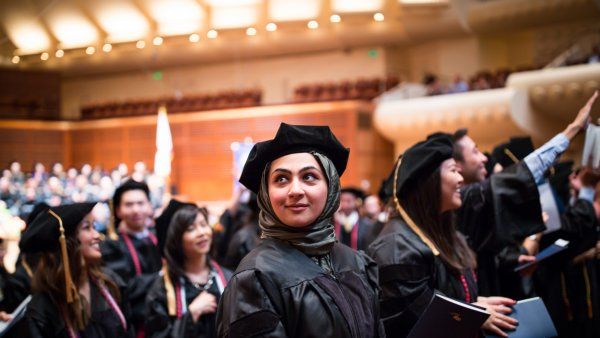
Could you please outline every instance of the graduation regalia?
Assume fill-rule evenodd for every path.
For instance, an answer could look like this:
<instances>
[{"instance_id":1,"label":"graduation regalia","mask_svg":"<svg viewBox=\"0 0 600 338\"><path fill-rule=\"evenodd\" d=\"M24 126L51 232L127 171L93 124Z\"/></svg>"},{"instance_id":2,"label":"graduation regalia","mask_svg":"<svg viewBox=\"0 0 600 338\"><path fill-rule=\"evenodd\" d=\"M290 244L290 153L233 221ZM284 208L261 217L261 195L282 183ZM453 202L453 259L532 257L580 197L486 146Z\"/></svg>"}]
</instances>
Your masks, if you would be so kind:
<instances>
[{"instance_id":1,"label":"graduation regalia","mask_svg":"<svg viewBox=\"0 0 600 338\"><path fill-rule=\"evenodd\" d=\"M401 219L396 217L391 219L385 226L375 241L369 246L368 253L379 266L379 281L381 288L381 316L388 336L403 337L407 335L427 306L434 295L434 291L440 292L446 296L466 302L473 302L477 300L477 286L475 272L470 269L457 273L452 272L421 238Z\"/></svg>"},{"instance_id":2,"label":"graduation regalia","mask_svg":"<svg viewBox=\"0 0 600 338\"><path fill-rule=\"evenodd\" d=\"M283 241L267 238L259 246L243 259L231 280L220 302L218 311L219 337L249 337L260 334L271 337L382 337L377 324L379 318L377 305L377 269L372 260L362 253L357 253L345 245L336 243L331 251L333 274L328 275L306 255Z\"/></svg>"},{"instance_id":3,"label":"graduation regalia","mask_svg":"<svg viewBox=\"0 0 600 338\"><path fill-rule=\"evenodd\" d=\"M154 338L165 338L170 337L187 338L197 337L201 338L216 337L216 314L202 314L195 323L186 307L204 290L214 295L218 302L232 274L229 270L222 268L215 262L211 260L211 273L207 285L201 286L196 286L185 277L170 286L165 286L165 278L156 279L149 291L146 302L147 306L147 314L145 327L147 337ZM175 313L169 313L169 297L166 289L172 287L175 303Z\"/></svg>"},{"instance_id":4,"label":"graduation regalia","mask_svg":"<svg viewBox=\"0 0 600 338\"><path fill-rule=\"evenodd\" d=\"M540 245L542 250L559 238L570 241L568 249L540 264L534 276L535 286L539 295L544 301L561 337L597 337L600 329L600 292L597 272L593 260L574 263L573 258L585 251L595 246L598 237L596 228L598 223L593 205L588 200L577 199L573 205L568 207L561 218L561 229L543 236Z\"/></svg>"},{"instance_id":5,"label":"graduation regalia","mask_svg":"<svg viewBox=\"0 0 600 338\"><path fill-rule=\"evenodd\" d=\"M116 240L106 240L101 243L102 256L106 266L112 270L122 278L128 286L128 293L131 304L133 325L139 328L144 321L145 303L146 294L156 278L162 266L162 259L157 247L158 243L157 237L149 230L135 234L130 234L123 230L120 231ZM119 206L124 193L131 190L141 190L149 197L149 189L147 185L130 179L117 188L113 197L113 214L116 224L121 223L116 214L116 210Z\"/></svg>"},{"instance_id":6,"label":"graduation regalia","mask_svg":"<svg viewBox=\"0 0 600 338\"><path fill-rule=\"evenodd\" d=\"M376 264L362 252L357 252L336 241L332 218L339 205L339 178L345 170L350 151L340 143L327 126L295 126L282 123L274 139L257 143L251 151L239 181L257 194L261 211L259 223L263 236L262 242L243 259L231 279L221 299L217 314L218 336L231 338L256 336L269 337L380 337L385 335L380 323ZM276 159L293 153L311 153L320 164L328 183L327 198L323 211L313 222L301 228L293 229L276 218L271 206L265 179L267 166Z\"/></svg>"},{"instance_id":7,"label":"graduation regalia","mask_svg":"<svg viewBox=\"0 0 600 338\"><path fill-rule=\"evenodd\" d=\"M169 272L168 265L164 267L159 278L155 279L146 298L145 331L148 338L165 338L169 337L186 338L197 337L204 338L216 336L215 314L202 314L195 323L192 316L188 311L188 305L205 290L214 295L218 302L232 274L229 270L222 268L218 263L207 256L207 260L210 270L208 281L205 285L196 285L184 276L174 280ZM172 199L162 213L156 220L156 227L160 251L164 254L168 229L174 216L181 208L188 207L197 208L196 204L182 202Z\"/></svg>"},{"instance_id":8,"label":"graduation regalia","mask_svg":"<svg viewBox=\"0 0 600 338\"><path fill-rule=\"evenodd\" d=\"M119 288L121 296L121 301L117 303L121 310L123 317L121 317L114 312L99 286L95 282L90 282L90 297L91 317L84 331L78 333L80 337L91 338L134 338L133 326L128 325L127 330L123 330L123 319L126 324L130 313L127 298L127 287L120 277L108 269L103 269L103 273L116 283ZM28 305L27 316L29 332L31 338L55 338L72 338L64 322L60 317L58 309L53 301L45 294L40 294L33 297L31 301Z\"/></svg>"},{"instance_id":9,"label":"graduation regalia","mask_svg":"<svg viewBox=\"0 0 600 338\"><path fill-rule=\"evenodd\" d=\"M500 291L498 268L495 257L506 245L515 245L514 238L523 238L542 231L546 228L543 222L538 189L534 178L524 162L520 162L507 168L503 172L494 174L482 182L469 184L461 188L462 206L457 212L457 224L459 231L464 234L469 245L477 253L477 275L480 295L485 296L497 295Z\"/></svg>"},{"instance_id":10,"label":"graduation regalia","mask_svg":"<svg viewBox=\"0 0 600 338\"><path fill-rule=\"evenodd\" d=\"M75 337L110 338L133 337L133 330L128 321L129 317L129 308L125 284L118 276L108 269L103 269L103 274L119 288L120 296L120 302L110 291L104 282L91 275L88 276L90 292L89 304L91 312L84 315L81 328L68 326L51 294L47 292L38 292L34 294L27 308L25 316L27 324L28 336L36 338L41 337ZM77 226L92 209L95 203L79 203L60 206L41 213L28 227L21 238L20 246L22 251L27 254L43 252L50 252L57 253L62 261L65 277L65 285L55 286L61 288L65 288L66 296L62 301L69 303L81 301L81 296L72 278L66 242L65 238L75 237ZM86 306L80 303L82 314ZM37 269L36 273L45 273L45 271Z\"/></svg>"},{"instance_id":11,"label":"graduation regalia","mask_svg":"<svg viewBox=\"0 0 600 338\"><path fill-rule=\"evenodd\" d=\"M154 235L149 235L143 238L138 238L134 235L123 232L121 232L117 241L107 240L101 243L102 256L106 266L112 270L122 278L128 286L127 292L131 303L132 311L132 321L136 326L144 322L145 302L146 294L156 278L162 266L162 261L159 252L155 243L156 239Z\"/></svg>"}]
</instances>

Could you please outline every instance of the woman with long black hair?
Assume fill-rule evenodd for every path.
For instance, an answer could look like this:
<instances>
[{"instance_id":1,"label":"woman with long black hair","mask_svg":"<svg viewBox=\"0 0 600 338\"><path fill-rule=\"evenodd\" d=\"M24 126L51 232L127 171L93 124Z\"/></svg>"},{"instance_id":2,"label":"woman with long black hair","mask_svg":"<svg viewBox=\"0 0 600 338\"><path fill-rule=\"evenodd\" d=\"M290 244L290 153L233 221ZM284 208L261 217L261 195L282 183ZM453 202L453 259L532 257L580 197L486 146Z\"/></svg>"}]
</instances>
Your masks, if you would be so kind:
<instances>
[{"instance_id":1,"label":"woman with long black hair","mask_svg":"<svg viewBox=\"0 0 600 338\"><path fill-rule=\"evenodd\" d=\"M101 235L94 229L91 211L96 203L78 203L51 208L41 213L25 231L20 242L21 251L28 254L40 253L40 259L35 271L32 285L33 297L27 308L26 315L30 337L104 337L108 338L133 337L133 331L128 322L129 309L123 281L115 274L109 270L101 268L102 258L100 247Z\"/></svg>"},{"instance_id":2,"label":"woman with long black hair","mask_svg":"<svg viewBox=\"0 0 600 338\"><path fill-rule=\"evenodd\" d=\"M219 337L380 337L383 333L379 320L379 310L376 266L367 256L335 241L333 216L339 205L340 193L340 176L345 170L349 152L326 126L297 126L282 123L274 139L257 143L251 151L239 181L257 194L260 211L259 224L263 238L261 243L242 260L223 295L217 315Z\"/></svg>"},{"instance_id":3,"label":"woman with long black hair","mask_svg":"<svg viewBox=\"0 0 600 338\"><path fill-rule=\"evenodd\" d=\"M514 304L514 300L498 297L478 298L476 275L476 257L464 238L456 229L453 219L453 211L461 206L460 188L464 182L452 157L453 145L449 135L435 134L426 140L418 143L408 149L398 161L392 174L393 195L395 211L375 241L370 245L368 252L378 265L382 291L381 310L386 332L391 336L406 337L437 291L449 297L483 306L492 314L483 328L501 336L506 336L502 329L515 329L516 321L504 314L511 311L509 306Z\"/></svg>"},{"instance_id":4,"label":"woman with long black hair","mask_svg":"<svg viewBox=\"0 0 600 338\"><path fill-rule=\"evenodd\" d=\"M195 205L172 200L163 213L156 221L158 241L164 255L166 263L161 276L153 284L146 299L147 316L145 325L147 338L181 337L216 337L215 314L218 302L231 275L230 271L222 267L209 257L213 231L208 222L208 211Z\"/></svg>"}]
</instances>

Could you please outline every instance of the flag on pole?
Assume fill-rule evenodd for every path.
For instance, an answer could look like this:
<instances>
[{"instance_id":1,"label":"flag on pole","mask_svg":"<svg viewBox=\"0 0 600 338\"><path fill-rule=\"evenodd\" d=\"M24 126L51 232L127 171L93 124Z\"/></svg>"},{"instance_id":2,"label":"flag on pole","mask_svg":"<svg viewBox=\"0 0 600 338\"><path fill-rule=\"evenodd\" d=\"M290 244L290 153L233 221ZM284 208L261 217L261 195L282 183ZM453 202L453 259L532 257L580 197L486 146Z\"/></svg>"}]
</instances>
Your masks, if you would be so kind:
<instances>
[{"instance_id":1,"label":"flag on pole","mask_svg":"<svg viewBox=\"0 0 600 338\"><path fill-rule=\"evenodd\" d=\"M155 155L154 166L154 170L155 174L162 178L168 178L171 172L171 165L173 146L172 137L168 120L166 106L161 106L158 111L156 138L156 146L157 150Z\"/></svg>"}]
</instances>

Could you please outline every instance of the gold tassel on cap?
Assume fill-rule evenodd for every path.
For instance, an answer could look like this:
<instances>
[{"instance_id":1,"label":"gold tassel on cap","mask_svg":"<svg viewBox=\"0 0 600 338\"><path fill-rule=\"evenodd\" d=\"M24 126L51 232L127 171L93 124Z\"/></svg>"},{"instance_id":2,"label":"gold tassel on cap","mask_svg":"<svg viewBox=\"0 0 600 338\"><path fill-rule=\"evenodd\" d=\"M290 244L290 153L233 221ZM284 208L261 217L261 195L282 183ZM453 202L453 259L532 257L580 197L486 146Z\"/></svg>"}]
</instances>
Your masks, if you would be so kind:
<instances>
[{"instance_id":1,"label":"gold tassel on cap","mask_svg":"<svg viewBox=\"0 0 600 338\"><path fill-rule=\"evenodd\" d=\"M118 236L116 232L115 227L114 207L112 199L110 199L109 202L110 216L109 221L107 225L107 234L109 238L110 239L114 241L118 240Z\"/></svg>"},{"instance_id":2,"label":"gold tassel on cap","mask_svg":"<svg viewBox=\"0 0 600 338\"><path fill-rule=\"evenodd\" d=\"M67 303L72 303L75 298L77 298L75 287L71 278L70 265L69 265L67 248L65 235L65 231L62 220L56 213L51 210L47 211L54 217L58 220L59 224L60 235L59 240L60 242L62 259L64 267L65 275L65 282Z\"/></svg>"},{"instance_id":3,"label":"gold tassel on cap","mask_svg":"<svg viewBox=\"0 0 600 338\"><path fill-rule=\"evenodd\" d=\"M402 159L400 158L395 169L393 189L393 195L396 208L413 232L415 232L419 237L430 249L435 256L440 255L439 251L435 245L421 230L413 221L402 207L399 202L397 195L397 180L400 166Z\"/></svg>"},{"instance_id":4,"label":"gold tassel on cap","mask_svg":"<svg viewBox=\"0 0 600 338\"><path fill-rule=\"evenodd\" d=\"M176 296L173 284L169 275L166 263L162 271L163 271L163 277L166 293L168 311L168 315L173 317L177 315L176 302Z\"/></svg>"},{"instance_id":5,"label":"gold tassel on cap","mask_svg":"<svg viewBox=\"0 0 600 338\"><path fill-rule=\"evenodd\" d=\"M520 162L519 161L518 159L508 148L504 148L504 152L515 164Z\"/></svg>"}]
</instances>

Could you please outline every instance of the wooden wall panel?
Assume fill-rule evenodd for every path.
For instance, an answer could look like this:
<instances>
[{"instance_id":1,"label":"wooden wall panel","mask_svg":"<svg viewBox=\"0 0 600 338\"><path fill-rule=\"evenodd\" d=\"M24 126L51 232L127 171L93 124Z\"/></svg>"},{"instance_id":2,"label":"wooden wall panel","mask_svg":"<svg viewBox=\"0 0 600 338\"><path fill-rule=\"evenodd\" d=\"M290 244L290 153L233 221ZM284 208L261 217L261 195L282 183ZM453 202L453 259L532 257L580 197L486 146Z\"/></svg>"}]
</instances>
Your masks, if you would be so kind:
<instances>
[{"instance_id":1,"label":"wooden wall panel","mask_svg":"<svg viewBox=\"0 0 600 338\"><path fill-rule=\"evenodd\" d=\"M232 191L232 166L233 156L230 148L231 142L241 142L249 136L256 142L272 138L281 122L308 125L329 125L342 143L351 149L349 165L342 179L343 185L359 185L363 179L371 182L373 193L377 190L381 181L389 171L393 162L393 146L382 139L368 123L364 123L365 113L370 120L371 106L362 102L352 101L347 102L291 105L230 110L208 115L201 113L170 115L174 147L171 181L178 193L196 200L212 201L229 199ZM68 127L47 123L34 133L23 133L22 128L0 129L10 135L11 142L0 144L1 160L17 159L27 164L35 158L45 159L51 162L62 159L66 165L80 167L85 163L102 166L106 169L112 169L121 161L131 166L137 161L144 161L152 169L155 149L156 118L141 117L81 122L69 122ZM16 149L25 147L33 151L32 155L25 155ZM33 143L31 137L39 140Z\"/></svg>"}]
</instances>

